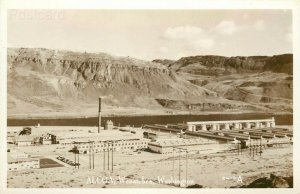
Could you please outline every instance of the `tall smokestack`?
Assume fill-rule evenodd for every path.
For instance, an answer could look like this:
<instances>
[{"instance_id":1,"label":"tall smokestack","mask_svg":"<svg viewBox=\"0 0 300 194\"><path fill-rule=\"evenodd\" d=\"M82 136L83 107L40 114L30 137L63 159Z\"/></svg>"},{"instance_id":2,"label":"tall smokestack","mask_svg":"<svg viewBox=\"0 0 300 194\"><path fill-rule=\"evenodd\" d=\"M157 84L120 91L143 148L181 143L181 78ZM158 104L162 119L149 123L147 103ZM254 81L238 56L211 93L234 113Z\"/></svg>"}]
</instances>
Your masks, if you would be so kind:
<instances>
[{"instance_id":1,"label":"tall smokestack","mask_svg":"<svg viewBox=\"0 0 300 194\"><path fill-rule=\"evenodd\" d=\"M100 133L101 123L101 98L99 98L99 106L98 119L99 119L98 122L98 133Z\"/></svg>"}]
</instances>

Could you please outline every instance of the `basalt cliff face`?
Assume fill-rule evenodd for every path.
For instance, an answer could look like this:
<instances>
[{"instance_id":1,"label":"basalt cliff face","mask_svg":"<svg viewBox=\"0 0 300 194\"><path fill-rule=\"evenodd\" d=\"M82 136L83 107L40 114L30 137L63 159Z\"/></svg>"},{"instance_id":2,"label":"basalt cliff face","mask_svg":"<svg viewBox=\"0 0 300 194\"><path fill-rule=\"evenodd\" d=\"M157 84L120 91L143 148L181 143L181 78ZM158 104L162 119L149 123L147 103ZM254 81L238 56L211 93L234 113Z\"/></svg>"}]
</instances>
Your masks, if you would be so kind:
<instances>
[{"instance_id":1,"label":"basalt cliff face","mask_svg":"<svg viewBox=\"0 0 300 194\"><path fill-rule=\"evenodd\" d=\"M274 66L262 59L251 67L240 61L237 66L224 61L224 57L214 57L204 58L199 57L183 58L177 61L166 60L144 61L128 57L117 57L102 53L75 52L58 50L19 48L21 49L8 49L8 115L17 115L55 113L68 113L83 116L97 113L97 99L100 95L103 99L104 108L112 112L125 107L124 115L132 107L148 110L161 110L167 113L174 110L191 111L227 111L244 109L256 111L274 110L262 104L261 100L246 102L245 97L232 97L233 93L221 91L215 87L212 77L204 79L200 76L212 75L211 68L216 68L215 72L221 72L221 74L213 75L215 79L229 74L254 73L263 72L265 68L274 69L279 72L283 71L281 65ZM282 79L293 79L289 71L276 76ZM277 87L277 82L273 80L272 84L265 86L271 88ZM279 97L291 100L291 95ZM265 100L270 104L275 100ZM286 111L290 109L285 106ZM241 91L240 96L245 92ZM223 68L228 66L231 68Z\"/></svg>"},{"instance_id":2,"label":"basalt cliff face","mask_svg":"<svg viewBox=\"0 0 300 194\"><path fill-rule=\"evenodd\" d=\"M293 54L282 54L284 55L264 56L236 57L228 57L208 55L209 56L196 56L184 57L176 61L166 60L153 60L164 65L192 83L201 87L217 93L221 97L233 101L243 102L279 111L287 111L292 112L293 78Z\"/></svg>"},{"instance_id":3,"label":"basalt cliff face","mask_svg":"<svg viewBox=\"0 0 300 194\"><path fill-rule=\"evenodd\" d=\"M292 74L293 70L293 54L282 54L284 55L264 56L255 56L243 57L239 56L235 57L229 57L209 55L205 56L196 56L184 57L176 61L166 60L153 60L153 62L157 62L163 64L173 70L177 72L187 72L195 74L216 76L227 75L237 73L256 73L264 71L269 71L277 73L283 73Z\"/></svg>"}]
</instances>

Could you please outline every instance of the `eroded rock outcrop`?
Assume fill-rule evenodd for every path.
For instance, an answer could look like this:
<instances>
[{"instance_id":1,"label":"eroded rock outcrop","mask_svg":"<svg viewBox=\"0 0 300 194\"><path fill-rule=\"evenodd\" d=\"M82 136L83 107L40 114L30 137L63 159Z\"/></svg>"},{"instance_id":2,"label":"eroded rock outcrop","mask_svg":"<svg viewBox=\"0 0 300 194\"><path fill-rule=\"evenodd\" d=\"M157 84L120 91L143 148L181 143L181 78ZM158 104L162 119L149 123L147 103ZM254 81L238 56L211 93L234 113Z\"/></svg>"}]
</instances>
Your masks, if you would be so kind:
<instances>
[{"instance_id":1,"label":"eroded rock outcrop","mask_svg":"<svg viewBox=\"0 0 300 194\"><path fill-rule=\"evenodd\" d=\"M118 106L136 106L145 108L154 107L161 107L161 105L155 101L155 98L161 98L181 100L187 99L197 99L210 96L214 96L214 93L190 83L162 64L125 57L117 57L102 53L87 53L51 50L47 49L24 49L8 49L8 93L16 99L37 105L46 107L49 103L58 104L52 107L60 110L61 102L65 101L80 100L87 102L96 102L97 97L102 96L106 104ZM9 102L13 107L16 102ZM44 104L39 102L45 100Z\"/></svg>"},{"instance_id":2,"label":"eroded rock outcrop","mask_svg":"<svg viewBox=\"0 0 300 194\"><path fill-rule=\"evenodd\" d=\"M171 109L196 111L200 112L205 111L271 110L291 110L292 84L293 76L288 74L280 75L267 75L256 73L264 70L285 71L282 67L291 62L289 55L271 57L234 57L230 58L217 56L205 56L185 57L177 61L167 60L144 61L128 57L117 57L102 53L91 53L44 49L19 48L21 49L8 49L8 113L22 113L26 110L33 112L49 112L74 111L73 107L80 106L76 110L90 109L96 112L97 106L90 105L96 103L99 96L103 97L103 103L115 107L135 107L149 109L161 109L166 108ZM241 77L223 77L235 73L240 73ZM254 77L249 82L249 76L244 76L243 73L252 73ZM256 76L264 78L266 80L257 80ZM216 79L219 75L221 79ZM288 108L284 105L288 103ZM272 103L276 103L277 107Z\"/></svg>"},{"instance_id":3,"label":"eroded rock outcrop","mask_svg":"<svg viewBox=\"0 0 300 194\"><path fill-rule=\"evenodd\" d=\"M236 73L256 73L264 71L270 71L278 73L285 73L292 74L293 70L293 54L283 54L285 55L263 56L254 56L244 57L240 56L232 57L217 56L213 55L199 56L195 56L183 57L176 61L164 60L157 59L153 61L164 64L178 72L186 72L205 75L224 75Z\"/></svg>"}]
</instances>

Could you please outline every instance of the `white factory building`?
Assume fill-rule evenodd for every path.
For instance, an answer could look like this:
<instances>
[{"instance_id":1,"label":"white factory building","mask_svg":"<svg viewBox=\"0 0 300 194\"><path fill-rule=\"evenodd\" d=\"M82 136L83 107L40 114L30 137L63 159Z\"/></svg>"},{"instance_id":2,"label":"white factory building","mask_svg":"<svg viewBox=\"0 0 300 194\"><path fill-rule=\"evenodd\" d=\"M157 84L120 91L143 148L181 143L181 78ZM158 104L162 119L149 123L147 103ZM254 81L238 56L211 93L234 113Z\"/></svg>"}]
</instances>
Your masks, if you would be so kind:
<instances>
[{"instance_id":1,"label":"white factory building","mask_svg":"<svg viewBox=\"0 0 300 194\"><path fill-rule=\"evenodd\" d=\"M39 158L29 158L28 154L25 153L15 149L14 149L9 152L8 153L7 157L8 165L8 170L11 171L22 170L29 169L33 169L40 168L40 162Z\"/></svg>"},{"instance_id":2,"label":"white factory building","mask_svg":"<svg viewBox=\"0 0 300 194\"><path fill-rule=\"evenodd\" d=\"M18 159L14 159L10 157L8 157L8 170L11 171L21 170L30 169L35 169L40 168L40 162L39 158L30 158Z\"/></svg>"},{"instance_id":3,"label":"white factory building","mask_svg":"<svg viewBox=\"0 0 300 194\"><path fill-rule=\"evenodd\" d=\"M112 121L110 120L109 120L105 122L105 125L104 130L112 130L114 126Z\"/></svg>"},{"instance_id":4,"label":"white factory building","mask_svg":"<svg viewBox=\"0 0 300 194\"><path fill-rule=\"evenodd\" d=\"M255 129L264 128L273 128L276 126L274 117L273 117L269 119L246 120L238 120L218 121L203 121L191 122L187 122L188 130L189 131L206 131L213 130L211 131L224 130L243 129L248 129L257 128Z\"/></svg>"},{"instance_id":5,"label":"white factory building","mask_svg":"<svg viewBox=\"0 0 300 194\"><path fill-rule=\"evenodd\" d=\"M195 151L205 151L214 150L212 151L224 150L229 149L231 145L226 143L231 142L231 139L228 138L228 142L223 144L214 139L198 138L190 138L188 139L179 138L175 139L170 139L160 140L148 143L148 148L153 152L159 153L162 154L172 153L173 151L178 152L179 149L182 150L186 149L188 152Z\"/></svg>"},{"instance_id":6,"label":"white factory building","mask_svg":"<svg viewBox=\"0 0 300 194\"><path fill-rule=\"evenodd\" d=\"M136 150L143 149L147 148L148 144L148 142L151 140L142 138L142 139L135 138L133 139L118 139L102 141L92 142L75 142L75 145L79 151L80 154L86 154L92 152L93 149L95 153L109 150L118 151L123 151Z\"/></svg>"},{"instance_id":7,"label":"white factory building","mask_svg":"<svg viewBox=\"0 0 300 194\"><path fill-rule=\"evenodd\" d=\"M18 146L29 146L33 144L34 142L34 137L31 135L18 135L20 136L16 136L14 140L14 144L16 144Z\"/></svg>"}]
</instances>

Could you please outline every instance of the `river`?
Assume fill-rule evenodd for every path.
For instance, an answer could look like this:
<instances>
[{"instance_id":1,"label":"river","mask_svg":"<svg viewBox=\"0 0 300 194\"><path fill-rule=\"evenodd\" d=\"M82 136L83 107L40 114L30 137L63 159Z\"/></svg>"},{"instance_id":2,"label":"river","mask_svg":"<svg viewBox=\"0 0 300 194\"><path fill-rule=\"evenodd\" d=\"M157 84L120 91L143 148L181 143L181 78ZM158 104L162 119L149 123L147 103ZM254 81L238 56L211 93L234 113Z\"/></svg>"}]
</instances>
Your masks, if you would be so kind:
<instances>
[{"instance_id":1,"label":"river","mask_svg":"<svg viewBox=\"0 0 300 194\"><path fill-rule=\"evenodd\" d=\"M237 120L250 119L248 120L257 119L264 119L274 117L277 125L293 125L293 115L291 114L278 115L258 113L247 113L243 114L221 114L199 115L169 115L147 116L120 116L106 117L102 117L102 127L107 120L112 120L115 126L124 126L129 125L138 127L144 124L169 124L184 123L190 121L205 121L228 120ZM88 118L67 118L59 119L55 118L43 119L7 119L7 126L33 126L39 124L43 126L97 126L98 122L98 117L90 117Z\"/></svg>"}]
</instances>

